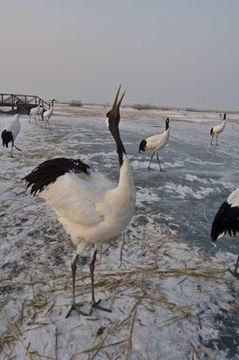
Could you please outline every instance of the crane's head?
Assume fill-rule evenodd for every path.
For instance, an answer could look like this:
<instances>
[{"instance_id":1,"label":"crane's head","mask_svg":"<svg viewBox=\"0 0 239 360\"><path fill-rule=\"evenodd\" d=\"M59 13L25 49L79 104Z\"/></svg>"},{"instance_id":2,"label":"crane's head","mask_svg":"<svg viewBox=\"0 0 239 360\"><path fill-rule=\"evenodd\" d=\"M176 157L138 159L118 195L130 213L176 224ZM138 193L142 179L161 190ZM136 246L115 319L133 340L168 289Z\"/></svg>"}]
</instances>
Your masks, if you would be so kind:
<instances>
[{"instance_id":1,"label":"crane's head","mask_svg":"<svg viewBox=\"0 0 239 360\"><path fill-rule=\"evenodd\" d=\"M106 124L108 129L112 132L112 130L119 126L118 125L120 120L120 106L122 101L125 94L125 90L122 94L119 101L118 100L119 95L121 87L121 85L120 85L117 91L115 99L111 110L107 112L106 117Z\"/></svg>"}]
</instances>

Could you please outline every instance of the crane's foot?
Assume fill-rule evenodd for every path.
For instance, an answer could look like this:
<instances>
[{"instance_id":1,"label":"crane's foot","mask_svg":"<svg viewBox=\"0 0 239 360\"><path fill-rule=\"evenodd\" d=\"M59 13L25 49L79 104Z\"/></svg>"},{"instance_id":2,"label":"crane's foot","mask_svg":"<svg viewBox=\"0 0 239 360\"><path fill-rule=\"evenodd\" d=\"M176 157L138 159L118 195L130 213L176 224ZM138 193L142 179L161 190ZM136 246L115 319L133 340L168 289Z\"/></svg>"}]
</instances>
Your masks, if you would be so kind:
<instances>
[{"instance_id":1,"label":"crane's foot","mask_svg":"<svg viewBox=\"0 0 239 360\"><path fill-rule=\"evenodd\" d=\"M228 270L232 275L238 279L239 279L239 274L234 270L233 272L229 267Z\"/></svg>"},{"instance_id":2,"label":"crane's foot","mask_svg":"<svg viewBox=\"0 0 239 360\"><path fill-rule=\"evenodd\" d=\"M166 172L166 170L161 168L160 169L161 172Z\"/></svg>"},{"instance_id":3,"label":"crane's foot","mask_svg":"<svg viewBox=\"0 0 239 360\"><path fill-rule=\"evenodd\" d=\"M73 310L77 311L79 315L87 316L90 315L80 310L81 305L82 306L81 304L77 304L73 303L70 308L65 317L66 318L68 318Z\"/></svg>"},{"instance_id":4,"label":"crane's foot","mask_svg":"<svg viewBox=\"0 0 239 360\"><path fill-rule=\"evenodd\" d=\"M112 313L112 310L101 306L102 305L99 305L101 301L101 300L96 301L98 302L92 302L90 311L89 315L91 315L93 311L93 308L96 308L102 311L103 311L107 312Z\"/></svg>"}]
</instances>

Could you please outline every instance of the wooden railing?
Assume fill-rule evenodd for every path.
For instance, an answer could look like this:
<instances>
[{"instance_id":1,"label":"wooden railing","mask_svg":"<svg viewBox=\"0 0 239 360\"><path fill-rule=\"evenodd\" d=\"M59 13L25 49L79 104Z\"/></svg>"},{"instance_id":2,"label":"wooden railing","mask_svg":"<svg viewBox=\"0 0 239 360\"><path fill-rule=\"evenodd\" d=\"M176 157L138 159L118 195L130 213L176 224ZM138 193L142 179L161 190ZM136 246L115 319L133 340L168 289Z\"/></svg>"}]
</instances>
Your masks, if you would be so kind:
<instances>
[{"instance_id":1,"label":"wooden railing","mask_svg":"<svg viewBox=\"0 0 239 360\"><path fill-rule=\"evenodd\" d=\"M11 107L12 113L15 110L22 113L27 113L31 110L30 109L39 105L49 108L50 104L38 96L32 95L12 94L6 94L0 93L0 107Z\"/></svg>"}]
</instances>

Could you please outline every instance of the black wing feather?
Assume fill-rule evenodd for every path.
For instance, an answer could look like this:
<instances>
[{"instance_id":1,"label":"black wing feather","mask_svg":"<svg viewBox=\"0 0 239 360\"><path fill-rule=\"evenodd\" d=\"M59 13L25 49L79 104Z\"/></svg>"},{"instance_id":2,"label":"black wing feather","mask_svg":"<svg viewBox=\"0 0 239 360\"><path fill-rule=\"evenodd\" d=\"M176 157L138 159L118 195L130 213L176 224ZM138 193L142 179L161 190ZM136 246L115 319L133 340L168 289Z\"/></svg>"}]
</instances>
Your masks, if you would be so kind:
<instances>
[{"instance_id":1,"label":"black wing feather","mask_svg":"<svg viewBox=\"0 0 239 360\"><path fill-rule=\"evenodd\" d=\"M38 192L40 192L47 186L51 183L54 183L58 177L63 175L67 172L72 171L76 173L84 173L88 175L90 167L79 159L73 160L75 159L59 158L48 160L42 163L37 167L33 171L23 178L27 184L27 188L31 186L31 191L34 195Z\"/></svg>"},{"instance_id":2,"label":"black wing feather","mask_svg":"<svg viewBox=\"0 0 239 360\"><path fill-rule=\"evenodd\" d=\"M211 234L211 240L216 241L219 235L225 232L228 232L230 236L236 236L236 233L239 232L239 208L237 207L231 207L231 205L226 201L224 202L223 202L218 211L215 217L212 225Z\"/></svg>"}]
</instances>

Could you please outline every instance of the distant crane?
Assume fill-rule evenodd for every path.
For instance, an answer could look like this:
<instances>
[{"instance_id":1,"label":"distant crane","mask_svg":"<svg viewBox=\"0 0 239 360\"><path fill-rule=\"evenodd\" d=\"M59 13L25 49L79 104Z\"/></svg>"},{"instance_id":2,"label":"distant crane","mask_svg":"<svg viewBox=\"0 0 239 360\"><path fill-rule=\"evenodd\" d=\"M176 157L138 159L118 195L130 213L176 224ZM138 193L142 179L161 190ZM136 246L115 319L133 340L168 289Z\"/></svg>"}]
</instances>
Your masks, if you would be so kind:
<instances>
[{"instance_id":1,"label":"distant crane","mask_svg":"<svg viewBox=\"0 0 239 360\"><path fill-rule=\"evenodd\" d=\"M11 148L11 152L10 156L13 157L13 147L15 147L18 151L22 151L14 143L17 136L20 130L21 126L19 118L19 114L15 114L11 121L5 126L1 134L2 142L3 146L6 146L7 149L10 142L12 144Z\"/></svg>"},{"instance_id":2,"label":"distant crane","mask_svg":"<svg viewBox=\"0 0 239 360\"><path fill-rule=\"evenodd\" d=\"M228 232L230 236L235 236L239 231L239 188L238 188L228 196L227 200L222 203L216 215L212 224L211 233L211 237L212 241L216 241L217 239L221 237L227 232ZM238 256L234 271L229 270L234 276L238 277L237 270L239 262L239 254Z\"/></svg>"},{"instance_id":3,"label":"distant crane","mask_svg":"<svg viewBox=\"0 0 239 360\"><path fill-rule=\"evenodd\" d=\"M223 117L223 121L218 125L217 125L212 128L211 128L210 132L211 138L212 136L210 145L212 145L213 141L214 135L216 135L216 141L215 145L218 145L217 142L219 134L224 130L226 123L226 113L224 113Z\"/></svg>"},{"instance_id":4,"label":"distant crane","mask_svg":"<svg viewBox=\"0 0 239 360\"><path fill-rule=\"evenodd\" d=\"M42 118L45 123L45 127L48 127L46 126L50 127L49 120L51 117L53 113L53 108L54 102L57 100L53 99L51 101L51 105L49 109L42 112Z\"/></svg>"},{"instance_id":5,"label":"distant crane","mask_svg":"<svg viewBox=\"0 0 239 360\"><path fill-rule=\"evenodd\" d=\"M38 193L55 211L59 221L67 233L71 235L71 239L77 246L77 254L72 264L72 284L73 294L71 307L66 316L67 318L74 308L79 314L88 315L80 310L80 306L75 303L75 277L78 258L81 253L88 244L94 244L94 253L90 264L91 284L91 289L92 297L90 315L92 312L93 308L111 312L112 311L100 306L98 301L95 300L94 289L94 271L97 252L98 248L105 242L109 242L118 237L121 232L128 224L135 212L135 187L131 168L126 154L125 149L120 137L119 127L120 117L120 105L124 96L125 92L122 93L119 102L118 99L121 87L119 86L112 108L106 115L106 120L107 126L113 137L116 144L120 168L118 185L115 187L113 183L102 175L95 172L86 164L79 159L57 158L43 162L28 175L24 178L27 183L27 187L31 187L31 193L35 194Z\"/></svg>"},{"instance_id":6,"label":"distant crane","mask_svg":"<svg viewBox=\"0 0 239 360\"><path fill-rule=\"evenodd\" d=\"M169 137L170 131L169 122L169 118L167 117L165 121L165 125L166 127L164 132L160 134L151 136L141 141L139 147L139 152L142 152L146 150L152 150L153 152L148 166L148 170L150 170L150 166L155 153L156 153L160 171L163 171L161 167L161 166L158 154L159 150L163 148L165 145Z\"/></svg>"},{"instance_id":7,"label":"distant crane","mask_svg":"<svg viewBox=\"0 0 239 360\"><path fill-rule=\"evenodd\" d=\"M36 122L36 118L38 114L39 116L40 104L36 107L34 107L30 109L29 116L29 122L30 122L32 117L34 117L34 118Z\"/></svg>"}]
</instances>

